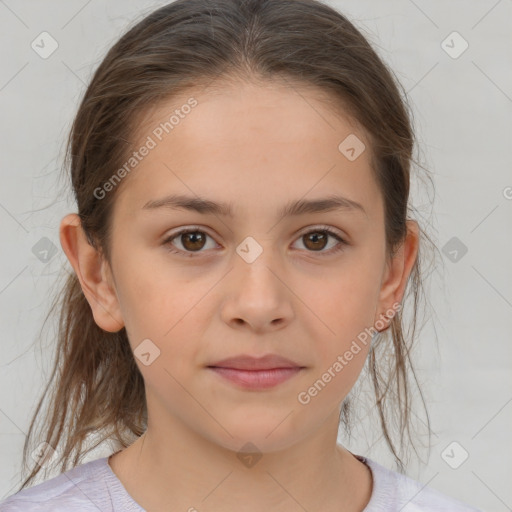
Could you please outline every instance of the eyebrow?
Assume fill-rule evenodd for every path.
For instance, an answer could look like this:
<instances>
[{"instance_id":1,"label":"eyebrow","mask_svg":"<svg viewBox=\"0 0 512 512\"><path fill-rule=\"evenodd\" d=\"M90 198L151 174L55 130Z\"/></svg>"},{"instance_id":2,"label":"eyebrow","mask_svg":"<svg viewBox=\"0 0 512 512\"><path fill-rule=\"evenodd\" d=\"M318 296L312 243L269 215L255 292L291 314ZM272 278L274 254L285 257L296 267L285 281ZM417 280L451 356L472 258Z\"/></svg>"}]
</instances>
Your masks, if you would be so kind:
<instances>
[{"instance_id":1,"label":"eyebrow","mask_svg":"<svg viewBox=\"0 0 512 512\"><path fill-rule=\"evenodd\" d=\"M363 206L359 203L343 196L336 195L332 195L325 198L306 200L301 199L289 202L278 212L277 217L280 221L283 217L326 212L338 210L357 213L358 212L363 213L367 218L368 216ZM205 215L209 214L233 217L233 203L218 203L208 199L177 194L173 194L162 198L148 201L141 209L153 210L161 208L174 209L183 209L197 212Z\"/></svg>"}]
</instances>

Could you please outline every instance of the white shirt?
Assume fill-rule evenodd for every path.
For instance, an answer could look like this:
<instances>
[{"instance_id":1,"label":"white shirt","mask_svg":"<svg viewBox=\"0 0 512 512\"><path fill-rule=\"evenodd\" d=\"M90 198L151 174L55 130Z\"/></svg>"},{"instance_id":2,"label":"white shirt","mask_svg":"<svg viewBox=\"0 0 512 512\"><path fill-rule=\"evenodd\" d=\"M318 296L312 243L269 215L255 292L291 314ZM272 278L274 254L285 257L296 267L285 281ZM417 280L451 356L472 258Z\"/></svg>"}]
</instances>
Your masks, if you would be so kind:
<instances>
[{"instance_id":1,"label":"white shirt","mask_svg":"<svg viewBox=\"0 0 512 512\"><path fill-rule=\"evenodd\" d=\"M129 494L108 463L108 457L103 457L80 465L46 481L28 488L23 489L0 503L0 512L146 512ZM366 457L353 454L362 462L370 467L373 477L373 486L371 498L363 512L483 512L461 502L400 473L393 471Z\"/></svg>"}]
</instances>

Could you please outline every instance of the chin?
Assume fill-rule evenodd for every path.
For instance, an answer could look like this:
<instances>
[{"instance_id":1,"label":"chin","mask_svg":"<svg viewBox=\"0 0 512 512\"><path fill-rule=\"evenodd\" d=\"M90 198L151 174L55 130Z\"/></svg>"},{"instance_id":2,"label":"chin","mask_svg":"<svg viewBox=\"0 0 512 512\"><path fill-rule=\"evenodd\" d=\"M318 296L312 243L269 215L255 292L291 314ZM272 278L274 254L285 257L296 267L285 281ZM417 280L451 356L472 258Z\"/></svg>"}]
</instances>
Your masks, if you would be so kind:
<instances>
[{"instance_id":1,"label":"chin","mask_svg":"<svg viewBox=\"0 0 512 512\"><path fill-rule=\"evenodd\" d=\"M210 441L214 442L220 446L237 453L244 452L254 452L269 453L284 450L296 443L300 439L296 438L296 433L292 433L289 426L282 417L277 421L272 415L268 415L268 417L264 418L260 416L257 421L252 422L248 420L247 416L241 418L239 423L223 421L222 425L226 430L217 428L215 433L210 433Z\"/></svg>"}]
</instances>

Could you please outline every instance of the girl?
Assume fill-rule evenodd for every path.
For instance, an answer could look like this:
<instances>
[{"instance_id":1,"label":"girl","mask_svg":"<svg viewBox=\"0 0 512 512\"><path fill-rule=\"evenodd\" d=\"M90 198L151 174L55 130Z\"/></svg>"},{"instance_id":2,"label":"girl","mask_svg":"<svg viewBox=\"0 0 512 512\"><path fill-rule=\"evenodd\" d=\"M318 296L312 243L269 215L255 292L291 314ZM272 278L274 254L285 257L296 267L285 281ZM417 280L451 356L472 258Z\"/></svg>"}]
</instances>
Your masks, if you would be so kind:
<instances>
[{"instance_id":1,"label":"girl","mask_svg":"<svg viewBox=\"0 0 512 512\"><path fill-rule=\"evenodd\" d=\"M56 381L41 441L30 447L36 411L23 452L38 461L18 491L2 503L1 511L131 511L301 511L344 512L477 510L405 476L401 452L405 431L411 440L409 374L415 376L410 359L412 340L404 336L402 302L408 282L413 285L415 314L421 282L419 241L425 235L408 213L410 169L414 139L408 114L396 80L359 31L341 14L316 0L178 0L153 12L125 34L108 52L88 87L71 130L67 152L78 213L66 215L60 225L60 242L74 270L62 292L59 342L51 381ZM351 423L349 394L365 367L372 381L384 438L400 469L395 472L336 443L340 420L348 431ZM112 455L80 464L90 435L117 443ZM62 462L60 475L28 488L28 483L51 462ZM399 424L400 444L394 443L392 425Z\"/></svg>"}]
</instances>

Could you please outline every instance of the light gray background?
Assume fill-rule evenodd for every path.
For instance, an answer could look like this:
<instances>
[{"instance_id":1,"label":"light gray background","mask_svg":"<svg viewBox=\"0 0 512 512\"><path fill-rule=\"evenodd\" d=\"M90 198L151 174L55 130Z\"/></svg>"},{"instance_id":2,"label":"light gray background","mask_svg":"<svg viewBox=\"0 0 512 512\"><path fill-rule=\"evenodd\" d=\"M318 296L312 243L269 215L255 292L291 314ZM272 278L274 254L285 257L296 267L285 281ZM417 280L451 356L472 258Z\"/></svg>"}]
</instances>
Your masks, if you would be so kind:
<instances>
[{"instance_id":1,"label":"light gray background","mask_svg":"<svg viewBox=\"0 0 512 512\"><path fill-rule=\"evenodd\" d=\"M512 509L511 377L512 277L512 174L511 170L512 54L511 36L512 0L467 1L353 0L328 2L349 16L371 41L384 60L390 64L409 94L424 163L434 174L436 192L433 215L419 183L415 186L413 201L424 216L418 220L434 236L440 250L454 237L467 247L467 253L455 263L443 254L443 265L433 273L430 300L436 315L421 332L419 371L434 431L432 452L425 465L410 466L409 475L430 486L480 508L499 512ZM71 198L58 195L63 184L57 181L66 137L82 91L108 48L138 16L167 2L150 1L48 0L44 2L0 0L0 35L3 53L0 75L1 141L0 231L2 236L0 283L0 308L2 323L0 387L0 498L7 496L18 483L22 447L29 420L49 369L51 335L41 351L33 346L48 305L48 295L62 266L68 263L59 243L58 228L61 217L76 209ZM361 438L347 447L355 453L365 454L392 468L392 459L383 448L378 427L363 424ZM48 59L42 59L30 46L42 31L48 31L60 45ZM448 55L440 44L455 30L468 42L469 48L456 59ZM39 260L32 248L45 236L59 249L47 263ZM444 449L454 441L458 443L452 453L452 460L467 451L470 457L456 470L448 465ZM90 456L87 460L108 454L105 450Z\"/></svg>"}]
</instances>

